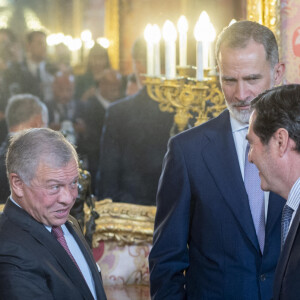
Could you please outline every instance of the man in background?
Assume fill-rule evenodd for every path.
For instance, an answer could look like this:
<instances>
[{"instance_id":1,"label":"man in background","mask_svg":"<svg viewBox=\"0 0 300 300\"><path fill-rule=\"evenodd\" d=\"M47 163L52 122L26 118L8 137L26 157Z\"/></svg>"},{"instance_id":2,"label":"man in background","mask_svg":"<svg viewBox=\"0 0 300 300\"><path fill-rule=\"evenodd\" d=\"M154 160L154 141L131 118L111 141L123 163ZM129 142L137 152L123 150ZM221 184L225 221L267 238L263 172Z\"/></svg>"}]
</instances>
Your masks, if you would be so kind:
<instances>
[{"instance_id":1,"label":"man in background","mask_svg":"<svg viewBox=\"0 0 300 300\"><path fill-rule=\"evenodd\" d=\"M46 34L41 31L32 31L26 35L26 55L23 61L8 68L4 75L4 82L6 89L6 93L7 97L17 94L24 93L29 93L39 97L44 103L52 100L52 90L53 74L55 71L54 67L46 61L47 53Z\"/></svg>"},{"instance_id":2,"label":"man in background","mask_svg":"<svg viewBox=\"0 0 300 300\"><path fill-rule=\"evenodd\" d=\"M279 62L277 43L274 34L266 27L252 21L240 21L224 29L218 38L216 45L216 53L222 90L228 108L217 117L199 126L183 132L170 140L159 184L157 198L157 209L154 232L153 247L149 255L151 294L153 299L217 299L269 300L272 296L272 289L275 269L280 251L280 217L284 200L272 193L265 195L261 189L257 169L252 170L245 163L247 148L246 136L251 110L250 101L260 93L281 82L285 66Z\"/></svg>"},{"instance_id":3,"label":"man in background","mask_svg":"<svg viewBox=\"0 0 300 300\"><path fill-rule=\"evenodd\" d=\"M106 299L99 270L93 258L92 253L83 236L77 221L69 215L78 193L78 157L74 147L59 132L44 128L36 128L23 131L14 136L8 149L6 161L7 173L10 185L11 195L5 206L0 219L0 299L48 299L83 300Z\"/></svg>"},{"instance_id":4,"label":"man in background","mask_svg":"<svg viewBox=\"0 0 300 300\"><path fill-rule=\"evenodd\" d=\"M133 66L139 91L133 95L123 99L113 104L108 108L103 127L100 149L100 154L99 175L96 186L99 189L95 191L98 199L111 198L117 202L123 202L147 205L155 205L155 200L158 182L160 174L163 157L167 147L167 144L173 122L173 115L160 111L158 104L148 96L144 82L143 74L146 74L146 45L145 40L140 38L135 43L132 50Z\"/></svg>"},{"instance_id":5,"label":"man in background","mask_svg":"<svg viewBox=\"0 0 300 300\"><path fill-rule=\"evenodd\" d=\"M0 203L5 203L10 193L9 185L6 173L5 161L5 157L9 143L9 139L16 133L24 129L46 127L48 126L48 111L46 106L36 97L32 95L28 94L22 94L11 97L8 102L5 113L5 118L9 132L7 136L5 141L1 144L0 149Z\"/></svg>"},{"instance_id":6,"label":"man in background","mask_svg":"<svg viewBox=\"0 0 300 300\"><path fill-rule=\"evenodd\" d=\"M300 291L299 280L300 282L300 235L299 231L300 217L299 202L300 204L300 85L288 85L275 88L260 95L251 102L254 111L251 116L249 129L247 137L250 145L250 149L248 157L250 162L254 163L258 168L260 172L261 184L262 189L268 191L272 191L280 195L287 200L282 212L281 245L281 253L275 274L274 287L274 300L294 300L299 299Z\"/></svg>"},{"instance_id":7,"label":"man in background","mask_svg":"<svg viewBox=\"0 0 300 300\"><path fill-rule=\"evenodd\" d=\"M99 162L100 142L105 115L106 111L110 104L123 97L123 79L121 74L119 71L111 69L105 69L97 80L97 87L95 91L95 95L88 99L85 104L85 112L83 118L85 128L82 134L83 138L82 138L80 150L87 158L87 168L91 174L92 188L93 193L95 192L96 184L96 176Z\"/></svg>"}]
</instances>

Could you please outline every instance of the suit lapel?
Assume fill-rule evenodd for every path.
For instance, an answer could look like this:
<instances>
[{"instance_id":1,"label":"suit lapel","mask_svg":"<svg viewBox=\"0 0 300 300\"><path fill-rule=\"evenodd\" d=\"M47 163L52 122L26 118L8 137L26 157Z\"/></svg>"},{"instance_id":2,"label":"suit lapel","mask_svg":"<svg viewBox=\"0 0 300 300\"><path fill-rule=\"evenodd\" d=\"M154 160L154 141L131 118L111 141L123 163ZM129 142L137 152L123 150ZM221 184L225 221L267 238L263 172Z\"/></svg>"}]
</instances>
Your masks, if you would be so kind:
<instances>
[{"instance_id":1,"label":"suit lapel","mask_svg":"<svg viewBox=\"0 0 300 300\"><path fill-rule=\"evenodd\" d=\"M89 251L89 247L81 232L80 228L76 227L75 225L71 219L69 219L69 220L66 224L66 225L78 244L88 264L92 274L95 286L97 297L97 298L102 300L106 299L105 292L104 292L102 280L91 251Z\"/></svg>"},{"instance_id":2,"label":"suit lapel","mask_svg":"<svg viewBox=\"0 0 300 300\"><path fill-rule=\"evenodd\" d=\"M229 118L229 112L225 110L219 117L218 127L207 136L210 141L203 150L202 153L205 162L209 171L214 178L216 183L237 221L249 239L258 251L260 251L258 242L252 218L247 195L241 173L236 150L233 138L231 126Z\"/></svg>"},{"instance_id":3,"label":"suit lapel","mask_svg":"<svg viewBox=\"0 0 300 300\"><path fill-rule=\"evenodd\" d=\"M278 221L279 220L281 220L281 215L283 207L286 202L287 201L278 195L271 192L270 193L269 197L268 210L267 220L266 229L266 239L272 232L274 227Z\"/></svg>"},{"instance_id":4,"label":"suit lapel","mask_svg":"<svg viewBox=\"0 0 300 300\"><path fill-rule=\"evenodd\" d=\"M286 270L289 259L296 235L297 232L299 227L300 221L300 209L298 209L295 216L287 236L284 246L280 255L278 263L276 269L274 283L274 299L279 299L279 296L283 279L285 275Z\"/></svg>"},{"instance_id":5,"label":"suit lapel","mask_svg":"<svg viewBox=\"0 0 300 300\"><path fill-rule=\"evenodd\" d=\"M5 208L5 214L6 212L11 220L16 223L25 230L29 232L37 241L47 248L50 253L55 257L57 261L66 274L73 283L75 288L77 287L84 299L94 299L87 284L86 283L82 275L77 268L67 253L45 227L43 224L39 223L35 220L22 209L18 207L10 201L7 201Z\"/></svg>"}]
</instances>

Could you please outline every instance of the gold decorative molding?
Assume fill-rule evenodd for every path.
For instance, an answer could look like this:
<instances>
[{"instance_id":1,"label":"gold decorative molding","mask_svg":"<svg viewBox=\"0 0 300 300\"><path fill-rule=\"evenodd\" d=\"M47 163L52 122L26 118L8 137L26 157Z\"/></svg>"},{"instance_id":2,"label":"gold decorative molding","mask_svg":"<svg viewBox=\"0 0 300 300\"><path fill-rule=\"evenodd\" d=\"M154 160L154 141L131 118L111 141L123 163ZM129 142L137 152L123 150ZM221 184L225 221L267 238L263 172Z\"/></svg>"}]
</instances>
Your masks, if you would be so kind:
<instances>
[{"instance_id":1,"label":"gold decorative molding","mask_svg":"<svg viewBox=\"0 0 300 300\"><path fill-rule=\"evenodd\" d=\"M147 206L123 203L119 203L113 202L110 198L95 202L95 211L99 214L99 218L95 220L96 228L93 238L93 247L96 248L100 241L116 241L119 246L131 244L139 245L148 243L152 243L153 232L156 210L156 206ZM91 211L85 206L85 213L86 219L90 218Z\"/></svg>"},{"instance_id":2,"label":"gold decorative molding","mask_svg":"<svg viewBox=\"0 0 300 300\"><path fill-rule=\"evenodd\" d=\"M248 20L255 21L266 26L271 29L274 33L279 43L280 34L279 36L280 30L280 15L279 11L280 5L280 0L248 0L247 3L247 18Z\"/></svg>"},{"instance_id":3,"label":"gold decorative molding","mask_svg":"<svg viewBox=\"0 0 300 300\"><path fill-rule=\"evenodd\" d=\"M5 204L0 204L0 213L3 212L3 211Z\"/></svg>"},{"instance_id":4,"label":"gold decorative molding","mask_svg":"<svg viewBox=\"0 0 300 300\"><path fill-rule=\"evenodd\" d=\"M110 46L108 49L108 53L110 58L111 64L113 69L119 69L120 65L119 59L120 35L120 18L119 13L120 5L119 0L106 0L105 3L105 24L104 28L105 36L110 42Z\"/></svg>"}]
</instances>

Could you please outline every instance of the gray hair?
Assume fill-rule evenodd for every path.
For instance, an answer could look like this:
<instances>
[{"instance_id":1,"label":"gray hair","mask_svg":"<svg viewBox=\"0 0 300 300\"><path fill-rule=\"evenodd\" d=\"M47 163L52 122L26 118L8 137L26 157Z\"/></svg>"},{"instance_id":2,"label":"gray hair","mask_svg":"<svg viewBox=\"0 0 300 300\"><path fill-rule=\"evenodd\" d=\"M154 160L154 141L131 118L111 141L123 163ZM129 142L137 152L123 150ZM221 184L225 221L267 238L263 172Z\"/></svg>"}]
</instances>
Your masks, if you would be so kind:
<instances>
[{"instance_id":1,"label":"gray hair","mask_svg":"<svg viewBox=\"0 0 300 300\"><path fill-rule=\"evenodd\" d=\"M65 166L73 159L78 163L78 155L73 145L69 142L66 139L60 132L45 128L35 128L21 131L12 137L6 156L6 162L7 174L16 173L22 180L25 184L30 185L31 180L35 177L37 169L41 161L46 164L54 168L59 168Z\"/></svg>"},{"instance_id":2,"label":"gray hair","mask_svg":"<svg viewBox=\"0 0 300 300\"><path fill-rule=\"evenodd\" d=\"M39 100L39 98L30 94L19 94L11 97L8 102L5 112L5 117L8 128L19 125L28 121L34 116L41 114L43 122L46 126L48 123L48 110L45 104Z\"/></svg>"},{"instance_id":3,"label":"gray hair","mask_svg":"<svg viewBox=\"0 0 300 300\"><path fill-rule=\"evenodd\" d=\"M215 50L216 60L219 61L219 54L222 46L233 48L243 48L247 46L249 41L253 39L256 42L263 45L266 53L266 58L270 63L270 64L273 69L279 61L278 47L275 36L271 30L265 26L255 22L249 21L239 21L227 27L225 27L218 37Z\"/></svg>"}]
</instances>

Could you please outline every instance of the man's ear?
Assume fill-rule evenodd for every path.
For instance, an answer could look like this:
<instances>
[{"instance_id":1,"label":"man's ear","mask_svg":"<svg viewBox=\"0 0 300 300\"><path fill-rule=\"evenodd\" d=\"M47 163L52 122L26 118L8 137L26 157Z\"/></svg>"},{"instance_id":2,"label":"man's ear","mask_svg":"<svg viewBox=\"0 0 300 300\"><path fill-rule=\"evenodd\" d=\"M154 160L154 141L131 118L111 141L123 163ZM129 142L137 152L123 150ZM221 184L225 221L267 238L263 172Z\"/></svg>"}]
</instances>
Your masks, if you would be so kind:
<instances>
[{"instance_id":1,"label":"man's ear","mask_svg":"<svg viewBox=\"0 0 300 300\"><path fill-rule=\"evenodd\" d=\"M13 193L17 195L17 197L23 197L24 193L23 189L24 185L24 183L16 173L10 173L9 176L10 186Z\"/></svg>"},{"instance_id":2,"label":"man's ear","mask_svg":"<svg viewBox=\"0 0 300 300\"><path fill-rule=\"evenodd\" d=\"M275 140L276 146L281 157L285 154L288 149L289 145L289 134L287 130L283 128L279 128L274 134L273 136Z\"/></svg>"},{"instance_id":3,"label":"man's ear","mask_svg":"<svg viewBox=\"0 0 300 300\"><path fill-rule=\"evenodd\" d=\"M283 63L277 63L275 67L274 68L274 81L275 85L279 85L282 81L283 76L284 74L285 68L285 64Z\"/></svg>"}]
</instances>

